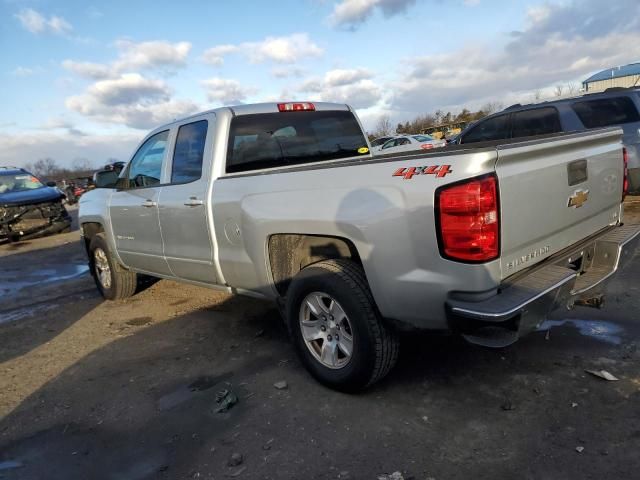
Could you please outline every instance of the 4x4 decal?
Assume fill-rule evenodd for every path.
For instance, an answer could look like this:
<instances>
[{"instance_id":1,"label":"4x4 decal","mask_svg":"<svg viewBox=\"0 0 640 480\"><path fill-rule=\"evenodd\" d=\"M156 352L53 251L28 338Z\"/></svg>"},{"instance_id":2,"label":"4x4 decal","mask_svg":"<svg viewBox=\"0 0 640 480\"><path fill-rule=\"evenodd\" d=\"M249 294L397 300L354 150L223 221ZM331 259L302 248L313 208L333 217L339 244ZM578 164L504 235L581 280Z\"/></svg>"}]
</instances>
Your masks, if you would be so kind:
<instances>
[{"instance_id":1,"label":"4x4 decal","mask_svg":"<svg viewBox=\"0 0 640 480\"><path fill-rule=\"evenodd\" d=\"M397 177L402 177L405 179L411 179L415 175L434 175L437 177L443 177L450 173L454 173L451 169L451 165L431 165L433 166L415 167L403 167L399 168L394 172L392 176Z\"/></svg>"}]
</instances>

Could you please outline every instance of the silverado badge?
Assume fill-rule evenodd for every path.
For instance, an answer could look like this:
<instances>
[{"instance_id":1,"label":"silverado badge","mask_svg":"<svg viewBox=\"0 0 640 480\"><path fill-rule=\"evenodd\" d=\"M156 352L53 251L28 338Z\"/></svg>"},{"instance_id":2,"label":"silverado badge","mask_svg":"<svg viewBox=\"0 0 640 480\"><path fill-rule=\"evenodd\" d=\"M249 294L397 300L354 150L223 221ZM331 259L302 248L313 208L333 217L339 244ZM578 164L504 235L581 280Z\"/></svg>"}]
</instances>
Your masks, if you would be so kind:
<instances>
[{"instance_id":1,"label":"silverado badge","mask_svg":"<svg viewBox=\"0 0 640 480\"><path fill-rule=\"evenodd\" d=\"M589 190L577 190L568 198L568 207L572 207L577 208L581 207L583 204L587 202L589 195Z\"/></svg>"}]
</instances>

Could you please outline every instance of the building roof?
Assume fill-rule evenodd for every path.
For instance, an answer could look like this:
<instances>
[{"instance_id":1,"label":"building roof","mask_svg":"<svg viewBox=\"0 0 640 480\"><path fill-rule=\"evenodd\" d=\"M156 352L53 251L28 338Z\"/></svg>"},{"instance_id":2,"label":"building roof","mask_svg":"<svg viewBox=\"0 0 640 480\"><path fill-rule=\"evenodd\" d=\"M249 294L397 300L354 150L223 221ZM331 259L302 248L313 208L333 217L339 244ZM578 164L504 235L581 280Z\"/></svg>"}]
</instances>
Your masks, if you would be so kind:
<instances>
[{"instance_id":1,"label":"building roof","mask_svg":"<svg viewBox=\"0 0 640 480\"><path fill-rule=\"evenodd\" d=\"M593 75L584 81L583 84L592 82L617 78L634 75L640 75L640 63L633 63L623 66L615 67L607 69Z\"/></svg>"}]
</instances>

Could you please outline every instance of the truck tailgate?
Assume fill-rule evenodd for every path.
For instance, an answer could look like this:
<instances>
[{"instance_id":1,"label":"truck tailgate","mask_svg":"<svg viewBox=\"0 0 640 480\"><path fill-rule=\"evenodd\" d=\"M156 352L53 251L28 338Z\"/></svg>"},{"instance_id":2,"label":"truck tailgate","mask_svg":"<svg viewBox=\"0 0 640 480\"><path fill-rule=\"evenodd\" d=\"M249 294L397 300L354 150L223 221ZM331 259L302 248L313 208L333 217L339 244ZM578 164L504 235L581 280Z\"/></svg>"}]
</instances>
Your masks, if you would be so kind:
<instances>
[{"instance_id":1,"label":"truck tailgate","mask_svg":"<svg viewBox=\"0 0 640 480\"><path fill-rule=\"evenodd\" d=\"M531 266L561 250L619 221L623 176L622 131L618 128L574 134L498 147L496 170L499 182L501 217L501 265L502 279Z\"/></svg>"}]
</instances>

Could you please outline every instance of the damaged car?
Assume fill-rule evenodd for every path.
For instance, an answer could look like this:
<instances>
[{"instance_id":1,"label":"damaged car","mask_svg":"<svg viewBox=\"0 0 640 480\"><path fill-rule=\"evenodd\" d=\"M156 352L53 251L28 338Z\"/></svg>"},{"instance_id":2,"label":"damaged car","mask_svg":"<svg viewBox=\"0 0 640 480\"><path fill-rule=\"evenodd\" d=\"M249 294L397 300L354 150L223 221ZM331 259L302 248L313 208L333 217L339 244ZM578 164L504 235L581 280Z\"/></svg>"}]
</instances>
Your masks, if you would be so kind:
<instances>
[{"instance_id":1,"label":"damaged car","mask_svg":"<svg viewBox=\"0 0 640 480\"><path fill-rule=\"evenodd\" d=\"M71 218L62 203L65 196L52 182L45 184L29 172L21 168L13 167L0 167L0 241L17 241L48 234L69 231L71 224Z\"/></svg>"}]
</instances>

